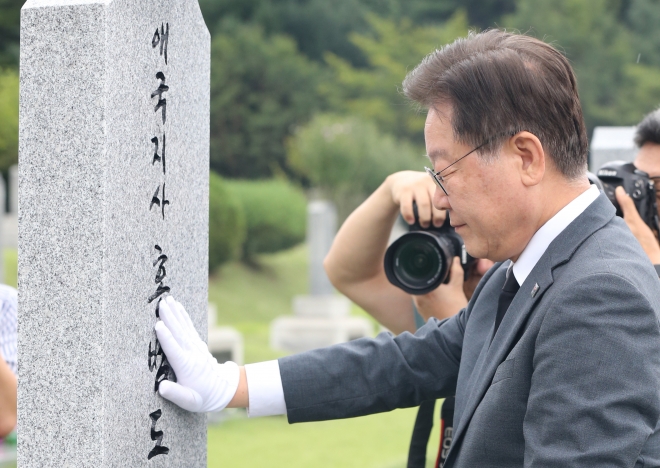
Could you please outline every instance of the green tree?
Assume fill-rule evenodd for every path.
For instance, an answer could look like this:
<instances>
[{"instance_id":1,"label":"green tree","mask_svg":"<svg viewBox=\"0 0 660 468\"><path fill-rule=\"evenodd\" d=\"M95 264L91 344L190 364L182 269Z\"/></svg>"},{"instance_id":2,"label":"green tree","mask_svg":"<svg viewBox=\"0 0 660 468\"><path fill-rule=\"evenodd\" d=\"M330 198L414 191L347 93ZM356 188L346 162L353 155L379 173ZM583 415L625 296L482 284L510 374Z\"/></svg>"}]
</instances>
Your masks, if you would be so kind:
<instances>
[{"instance_id":1,"label":"green tree","mask_svg":"<svg viewBox=\"0 0 660 468\"><path fill-rule=\"evenodd\" d=\"M17 67L19 60L19 42L20 20L20 10L25 0L0 0L0 67Z\"/></svg>"},{"instance_id":2,"label":"green tree","mask_svg":"<svg viewBox=\"0 0 660 468\"><path fill-rule=\"evenodd\" d=\"M368 10L361 0L343 0L336 2L330 2L326 0L200 0L200 5L207 24L212 33L223 29L223 24L229 17L245 24L259 25L267 36L278 34L288 35L296 41L299 50L310 59L321 62L325 51L331 51L355 64L363 64L364 60L359 51L346 37L352 31L364 31L368 28L363 16Z\"/></svg>"},{"instance_id":3,"label":"green tree","mask_svg":"<svg viewBox=\"0 0 660 468\"><path fill-rule=\"evenodd\" d=\"M398 138L410 139L418 144L423 143L423 130L424 116L414 112L403 97L400 91L401 84L407 73L419 63L427 54L458 37L466 35L468 28L465 14L459 11L446 23L433 26L415 26L408 18L396 22L371 15L368 20L375 34L366 35L354 33L349 38L360 49L367 58L369 68L356 68L347 61L332 53L326 54L326 60L334 72L334 79L324 83L321 88L334 109L340 112L358 116L376 122L381 130Z\"/></svg>"},{"instance_id":4,"label":"green tree","mask_svg":"<svg viewBox=\"0 0 660 468\"><path fill-rule=\"evenodd\" d=\"M362 52L348 39L351 32L366 34L372 32L366 17L371 14L397 22L407 17L416 25L437 24L446 21L459 9L464 9L471 25L483 28L496 26L503 15L514 10L515 0L343 0L339 1L317 0L200 0L200 5L209 29L214 32L221 20L230 17L245 23L260 24L268 35L282 33L294 38L300 51L313 60L322 61L325 53L330 52L357 66L364 67L366 63Z\"/></svg>"},{"instance_id":5,"label":"green tree","mask_svg":"<svg viewBox=\"0 0 660 468\"><path fill-rule=\"evenodd\" d=\"M263 253L271 253L290 248L304 241L306 228L306 211L307 201L304 193L300 188L283 179L255 180L227 180L227 187L242 206L246 221L247 235L242 247L242 259L245 263L257 266L257 255Z\"/></svg>"},{"instance_id":6,"label":"green tree","mask_svg":"<svg viewBox=\"0 0 660 468\"><path fill-rule=\"evenodd\" d=\"M258 27L238 24L228 24L212 41L211 90L211 167L222 175L237 178L260 178L287 171L284 142L295 125L307 121L319 104L316 88L320 77L319 67L297 51L295 44L291 39L280 35L266 37Z\"/></svg>"},{"instance_id":7,"label":"green tree","mask_svg":"<svg viewBox=\"0 0 660 468\"><path fill-rule=\"evenodd\" d=\"M636 64L637 54L632 46L629 32L618 19L619 3L604 0L519 0L516 13L504 19L505 25L527 31L547 41L554 41L571 61L577 76L584 115L589 130L598 125L625 125L637 123L642 115L657 106L658 92L654 79L657 75L657 70Z\"/></svg>"},{"instance_id":8,"label":"green tree","mask_svg":"<svg viewBox=\"0 0 660 468\"><path fill-rule=\"evenodd\" d=\"M639 59L640 63L660 67L660 0L632 0L626 14L627 22L632 35L633 47Z\"/></svg>"},{"instance_id":9,"label":"green tree","mask_svg":"<svg viewBox=\"0 0 660 468\"><path fill-rule=\"evenodd\" d=\"M209 273L211 274L222 264L228 261L239 257L246 238L246 224L245 215L240 201L227 186L226 182L218 175L211 171L209 183Z\"/></svg>"},{"instance_id":10,"label":"green tree","mask_svg":"<svg viewBox=\"0 0 660 468\"><path fill-rule=\"evenodd\" d=\"M18 163L18 112L19 90L19 79L16 72L12 70L4 70L0 69L0 171L4 172L12 165Z\"/></svg>"},{"instance_id":11,"label":"green tree","mask_svg":"<svg viewBox=\"0 0 660 468\"><path fill-rule=\"evenodd\" d=\"M424 164L423 150L406 142L397 141L393 136L381 132L373 122L354 116L348 117L324 114L319 114L306 126L298 128L294 137L289 140L287 146L290 165L311 182L312 186L320 190L324 196L330 198L337 204L340 219L344 219L350 212L381 184L389 174L402 170L421 170Z\"/></svg>"}]
</instances>

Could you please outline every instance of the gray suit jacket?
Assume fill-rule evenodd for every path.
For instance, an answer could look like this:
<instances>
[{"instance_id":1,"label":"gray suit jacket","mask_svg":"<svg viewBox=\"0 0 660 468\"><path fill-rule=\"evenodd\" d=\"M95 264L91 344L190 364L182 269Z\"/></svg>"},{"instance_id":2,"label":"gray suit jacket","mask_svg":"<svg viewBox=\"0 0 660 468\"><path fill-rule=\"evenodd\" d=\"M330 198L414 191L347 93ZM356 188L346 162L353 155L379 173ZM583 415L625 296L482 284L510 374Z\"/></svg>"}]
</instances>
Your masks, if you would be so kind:
<instances>
[{"instance_id":1,"label":"gray suit jacket","mask_svg":"<svg viewBox=\"0 0 660 468\"><path fill-rule=\"evenodd\" d=\"M639 467L660 466L660 282L647 256L603 194L576 219L551 244L519 290L494 337L492 337L498 299L509 261L494 266L483 278L466 309L444 321L431 320L415 334L405 333L396 337L386 334L280 359L279 363L289 423L352 417L418 405L423 401L456 394L455 433L445 467Z\"/></svg>"}]
</instances>

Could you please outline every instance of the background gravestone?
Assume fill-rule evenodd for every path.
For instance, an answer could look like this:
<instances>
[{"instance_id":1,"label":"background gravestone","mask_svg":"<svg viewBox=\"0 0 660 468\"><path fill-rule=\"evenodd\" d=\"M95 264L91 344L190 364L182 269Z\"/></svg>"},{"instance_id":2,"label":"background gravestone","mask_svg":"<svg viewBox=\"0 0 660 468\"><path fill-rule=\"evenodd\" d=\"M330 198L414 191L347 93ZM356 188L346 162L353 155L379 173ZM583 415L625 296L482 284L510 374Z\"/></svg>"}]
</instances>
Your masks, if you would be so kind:
<instances>
[{"instance_id":1,"label":"background gravestone","mask_svg":"<svg viewBox=\"0 0 660 468\"><path fill-rule=\"evenodd\" d=\"M203 338L207 328L210 37L196 0L116 0L94 1L66 0L28 0L21 13L19 185L19 382L18 463L20 467L67 467L206 466L206 415L188 413L157 396L155 384L168 373L153 330L158 299L169 292L185 305Z\"/></svg>"},{"instance_id":2,"label":"background gravestone","mask_svg":"<svg viewBox=\"0 0 660 468\"><path fill-rule=\"evenodd\" d=\"M337 231L337 210L333 203L323 200L316 200L309 203L307 209L307 241L309 252L309 267L310 293L315 296L322 295L330 295L334 294L334 288L327 276L323 264L325 257L330 250L333 241Z\"/></svg>"},{"instance_id":3,"label":"background gravestone","mask_svg":"<svg viewBox=\"0 0 660 468\"><path fill-rule=\"evenodd\" d=\"M589 170L595 174L601 166L608 162L618 160L629 162L633 161L638 151L634 142L635 126L628 127L595 127L590 145Z\"/></svg>"},{"instance_id":4,"label":"background gravestone","mask_svg":"<svg viewBox=\"0 0 660 468\"><path fill-rule=\"evenodd\" d=\"M335 205L328 201L318 200L309 202L307 212L307 244L309 251L309 272L310 294L293 297L293 316L280 316L271 323L270 332L270 345L275 349L299 352L340 343L374 334L372 325L366 318L350 316L351 303L346 297L336 294L323 266L323 261L330 250L336 233L337 216Z\"/></svg>"}]
</instances>

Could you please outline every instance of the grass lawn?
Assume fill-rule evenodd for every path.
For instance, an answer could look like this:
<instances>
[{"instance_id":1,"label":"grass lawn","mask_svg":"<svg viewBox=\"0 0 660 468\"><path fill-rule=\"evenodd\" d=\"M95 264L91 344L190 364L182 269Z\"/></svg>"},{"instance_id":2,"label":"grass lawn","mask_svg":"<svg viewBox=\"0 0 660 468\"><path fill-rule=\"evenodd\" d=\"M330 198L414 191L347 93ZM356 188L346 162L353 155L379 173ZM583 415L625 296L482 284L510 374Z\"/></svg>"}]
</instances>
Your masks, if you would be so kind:
<instances>
[{"instance_id":1,"label":"grass lawn","mask_svg":"<svg viewBox=\"0 0 660 468\"><path fill-rule=\"evenodd\" d=\"M230 467L234 468L251 467L290 468L405 468L409 439L416 412L414 408L353 419L289 425L284 417L274 417L251 419L242 418L228 421L216 426L210 425L208 431L208 468ZM438 441L437 423L431 441ZM427 457L429 467L435 459L435 453Z\"/></svg>"},{"instance_id":2,"label":"grass lawn","mask_svg":"<svg viewBox=\"0 0 660 468\"><path fill-rule=\"evenodd\" d=\"M3 282L8 285L15 287L17 286L17 249L10 249L6 248L8 249L3 249L3 263L4 269Z\"/></svg>"}]
</instances>

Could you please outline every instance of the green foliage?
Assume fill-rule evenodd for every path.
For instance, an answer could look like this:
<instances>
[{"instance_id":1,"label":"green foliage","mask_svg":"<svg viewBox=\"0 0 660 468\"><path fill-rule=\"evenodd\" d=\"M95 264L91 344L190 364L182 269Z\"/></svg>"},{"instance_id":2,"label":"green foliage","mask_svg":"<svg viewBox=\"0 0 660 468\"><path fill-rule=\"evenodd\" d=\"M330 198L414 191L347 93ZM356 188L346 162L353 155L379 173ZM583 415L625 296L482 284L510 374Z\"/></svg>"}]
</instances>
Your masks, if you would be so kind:
<instances>
[{"instance_id":1,"label":"green foliage","mask_svg":"<svg viewBox=\"0 0 660 468\"><path fill-rule=\"evenodd\" d=\"M467 11L470 25L476 26L480 28L488 28L497 27L500 18L505 14L512 13L515 9L515 0L465 0L458 5Z\"/></svg>"},{"instance_id":2,"label":"green foliage","mask_svg":"<svg viewBox=\"0 0 660 468\"><path fill-rule=\"evenodd\" d=\"M316 86L320 72L318 66L299 53L293 41L283 36L266 37L258 27L227 23L222 32L214 37L212 44L211 93L211 168L223 175L236 178L261 178L287 171L285 157L284 142L295 124L306 121L318 104Z\"/></svg>"},{"instance_id":3,"label":"green foliage","mask_svg":"<svg viewBox=\"0 0 660 468\"><path fill-rule=\"evenodd\" d=\"M448 21L441 25L418 27L407 19L396 22L369 15L369 21L374 35L351 34L350 39L366 57L370 68L356 68L347 61L331 53L326 54L326 60L334 72L334 79L323 84L321 89L335 110L375 121L381 130L392 134L399 138L409 139L421 144L423 140L424 116L411 111L411 107L400 93L400 86L407 73L419 63L427 54L458 37L466 35L468 28L465 14L459 11Z\"/></svg>"},{"instance_id":4,"label":"green foliage","mask_svg":"<svg viewBox=\"0 0 660 468\"><path fill-rule=\"evenodd\" d=\"M233 18L238 21L262 26L267 35L286 34L295 40L300 51L313 60L321 62L326 52L337 55L355 66L362 67L366 65L364 54L349 40L350 33L368 34L373 31L366 18L370 14L398 22L406 17L417 25L442 23L461 8L466 11L470 24L482 28L496 26L502 15L513 11L516 0L343 0L339 1L317 0L199 0L207 24L212 33L216 32L217 25L227 18Z\"/></svg>"},{"instance_id":5,"label":"green foliage","mask_svg":"<svg viewBox=\"0 0 660 468\"><path fill-rule=\"evenodd\" d=\"M25 0L0 0L0 67L18 67L19 59L19 43L20 21L20 10Z\"/></svg>"},{"instance_id":6,"label":"green foliage","mask_svg":"<svg viewBox=\"0 0 660 468\"><path fill-rule=\"evenodd\" d=\"M274 179L257 181L243 180L228 180L227 184L230 190L238 199L242 205L245 216L247 228L247 237L243 245L243 260L253 262L257 254L275 252L289 248L298 244L304 240L306 229L306 198L303 192L285 180Z\"/></svg>"},{"instance_id":7,"label":"green foliage","mask_svg":"<svg viewBox=\"0 0 660 468\"><path fill-rule=\"evenodd\" d=\"M657 71L649 67L643 68L636 64L637 54L631 46L631 36L622 23L617 20L619 5L607 0L519 0L516 13L504 20L507 26L527 31L547 41L555 41L571 61L577 76L585 120L590 131L595 125L629 125L637 123L643 115L657 106L657 86L653 79Z\"/></svg>"},{"instance_id":8,"label":"green foliage","mask_svg":"<svg viewBox=\"0 0 660 468\"><path fill-rule=\"evenodd\" d=\"M4 70L0 69L0 171L5 171L12 165L18 163L18 111L19 89L19 81L18 74L12 70Z\"/></svg>"},{"instance_id":9,"label":"green foliage","mask_svg":"<svg viewBox=\"0 0 660 468\"><path fill-rule=\"evenodd\" d=\"M372 122L358 117L345 117L323 114L317 116L307 125L298 129L295 135L287 144L289 162L299 173L310 181L314 187L318 187L337 204L341 220L382 183L387 176L394 172L407 169L421 170L424 161L422 149L405 142L398 141L390 135L382 133Z\"/></svg>"},{"instance_id":10,"label":"green foliage","mask_svg":"<svg viewBox=\"0 0 660 468\"><path fill-rule=\"evenodd\" d=\"M627 22L633 37L633 50L639 58L640 63L660 67L660 0L632 0L627 12Z\"/></svg>"},{"instance_id":11,"label":"green foliage","mask_svg":"<svg viewBox=\"0 0 660 468\"><path fill-rule=\"evenodd\" d=\"M237 257L246 237L246 231L245 216L240 202L234 194L228 189L227 183L219 176L211 171L210 176L209 199L209 272L213 273L218 266Z\"/></svg>"},{"instance_id":12,"label":"green foliage","mask_svg":"<svg viewBox=\"0 0 660 468\"><path fill-rule=\"evenodd\" d=\"M279 34L284 34L294 39L300 51L312 60L321 61L324 53L329 50L356 64L362 64L363 60L359 51L348 41L347 34L354 30L366 31L366 23L363 18L368 8L359 0L344 0L337 2L330 2L326 0L200 0L200 5L207 24L213 34L228 17L247 24L258 25L263 28L267 36Z\"/></svg>"}]
</instances>

